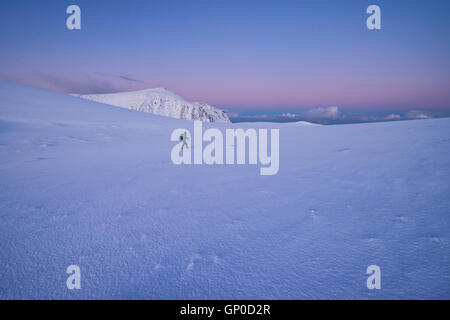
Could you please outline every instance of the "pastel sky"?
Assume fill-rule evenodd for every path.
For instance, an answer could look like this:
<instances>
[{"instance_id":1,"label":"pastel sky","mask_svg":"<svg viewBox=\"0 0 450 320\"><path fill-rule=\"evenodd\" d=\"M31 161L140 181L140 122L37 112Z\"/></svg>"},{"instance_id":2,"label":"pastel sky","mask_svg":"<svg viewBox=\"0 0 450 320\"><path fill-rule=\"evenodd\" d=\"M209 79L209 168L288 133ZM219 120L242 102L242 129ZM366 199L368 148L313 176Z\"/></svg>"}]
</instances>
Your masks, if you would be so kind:
<instances>
[{"instance_id":1,"label":"pastel sky","mask_svg":"<svg viewBox=\"0 0 450 320\"><path fill-rule=\"evenodd\" d=\"M245 0L195 0L191 1L159 0L52 0L40 1L18 0L1 0L0 5L0 78L20 82L67 93L102 93L140 89L160 86L165 87L189 100L206 102L220 107L264 110L338 106L342 108L381 110L450 110L450 0L397 0L393 1L335 0L292 0L255 1ZM71 4L80 5L82 13L82 30L69 31L66 27L66 8ZM371 31L366 28L366 8L371 4L380 5L382 15L382 30Z\"/></svg>"}]
</instances>

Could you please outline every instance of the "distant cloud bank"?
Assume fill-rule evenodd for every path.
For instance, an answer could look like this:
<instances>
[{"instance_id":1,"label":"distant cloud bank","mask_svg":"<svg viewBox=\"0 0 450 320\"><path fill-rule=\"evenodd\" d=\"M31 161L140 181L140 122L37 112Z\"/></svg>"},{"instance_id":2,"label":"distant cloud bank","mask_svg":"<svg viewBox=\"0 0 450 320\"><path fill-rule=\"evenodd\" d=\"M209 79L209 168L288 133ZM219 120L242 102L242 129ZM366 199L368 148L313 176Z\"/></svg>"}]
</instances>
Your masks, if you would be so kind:
<instances>
[{"instance_id":1,"label":"distant cloud bank","mask_svg":"<svg viewBox=\"0 0 450 320\"><path fill-rule=\"evenodd\" d=\"M310 118L311 119L338 119L340 115L339 113L339 109L336 105L331 107L323 108L322 107L311 109L306 112L306 117Z\"/></svg>"},{"instance_id":2,"label":"distant cloud bank","mask_svg":"<svg viewBox=\"0 0 450 320\"><path fill-rule=\"evenodd\" d=\"M340 111L339 107L335 106L329 107L319 107L296 113L264 114L256 114L252 115L229 112L229 116L232 122L289 122L306 121L321 124L334 124L357 123L375 122L404 120L429 119L435 117L430 113L419 110L410 110L401 114L397 113L391 113L387 115L378 115L356 114L344 113Z\"/></svg>"}]
</instances>

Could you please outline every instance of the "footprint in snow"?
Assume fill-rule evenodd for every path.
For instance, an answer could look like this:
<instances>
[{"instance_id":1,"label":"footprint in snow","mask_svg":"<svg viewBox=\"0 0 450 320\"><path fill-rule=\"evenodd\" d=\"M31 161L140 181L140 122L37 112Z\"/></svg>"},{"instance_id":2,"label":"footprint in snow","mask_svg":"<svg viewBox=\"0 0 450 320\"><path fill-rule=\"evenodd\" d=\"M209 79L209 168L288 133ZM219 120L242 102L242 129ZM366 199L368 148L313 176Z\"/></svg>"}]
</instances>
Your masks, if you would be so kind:
<instances>
[{"instance_id":1,"label":"footprint in snow","mask_svg":"<svg viewBox=\"0 0 450 320\"><path fill-rule=\"evenodd\" d=\"M63 138L67 140L68 140L81 143L86 143L90 141L82 138L78 138L74 136L64 136Z\"/></svg>"},{"instance_id":2,"label":"footprint in snow","mask_svg":"<svg viewBox=\"0 0 450 320\"><path fill-rule=\"evenodd\" d=\"M157 209L156 212L157 214L164 215L168 214L169 211L168 208L159 208L161 209Z\"/></svg>"},{"instance_id":3,"label":"footprint in snow","mask_svg":"<svg viewBox=\"0 0 450 320\"><path fill-rule=\"evenodd\" d=\"M194 254L191 258L186 268L188 271L193 269L196 264L212 265L211 264L211 263L215 265L220 264L220 258L216 255L210 255L206 256L206 257L199 254Z\"/></svg>"},{"instance_id":4,"label":"footprint in snow","mask_svg":"<svg viewBox=\"0 0 450 320\"><path fill-rule=\"evenodd\" d=\"M68 124L60 122L52 122L51 124L54 126L63 127L67 127L68 125Z\"/></svg>"},{"instance_id":5,"label":"footprint in snow","mask_svg":"<svg viewBox=\"0 0 450 320\"><path fill-rule=\"evenodd\" d=\"M42 143L41 142L40 147L44 148L57 146L56 145L56 143L52 142L47 142L46 143Z\"/></svg>"},{"instance_id":6,"label":"footprint in snow","mask_svg":"<svg viewBox=\"0 0 450 320\"><path fill-rule=\"evenodd\" d=\"M143 233L140 235L140 240L141 242L145 242L147 239L147 234Z\"/></svg>"},{"instance_id":7,"label":"footprint in snow","mask_svg":"<svg viewBox=\"0 0 450 320\"><path fill-rule=\"evenodd\" d=\"M369 234L364 237L367 242L372 242L377 240L377 239L374 235L370 234Z\"/></svg>"},{"instance_id":8,"label":"footprint in snow","mask_svg":"<svg viewBox=\"0 0 450 320\"><path fill-rule=\"evenodd\" d=\"M196 261L200 259L202 257L198 254L193 254L195 255L192 255L190 260L189 264L188 264L186 269L189 270L191 270L194 266Z\"/></svg>"},{"instance_id":9,"label":"footprint in snow","mask_svg":"<svg viewBox=\"0 0 450 320\"><path fill-rule=\"evenodd\" d=\"M312 219L317 220L319 219L319 216L317 210L313 209L311 209L310 212Z\"/></svg>"},{"instance_id":10,"label":"footprint in snow","mask_svg":"<svg viewBox=\"0 0 450 320\"><path fill-rule=\"evenodd\" d=\"M435 236L433 236L432 238L431 236L431 241L435 243L440 243L440 238Z\"/></svg>"},{"instance_id":11,"label":"footprint in snow","mask_svg":"<svg viewBox=\"0 0 450 320\"><path fill-rule=\"evenodd\" d=\"M220 258L218 256L214 255L213 257L212 255L212 260L214 264L219 264L220 262Z\"/></svg>"},{"instance_id":12,"label":"footprint in snow","mask_svg":"<svg viewBox=\"0 0 450 320\"><path fill-rule=\"evenodd\" d=\"M342 149L338 149L337 152L341 153L344 152L348 152L352 150L348 148L340 148Z\"/></svg>"},{"instance_id":13,"label":"footprint in snow","mask_svg":"<svg viewBox=\"0 0 450 320\"><path fill-rule=\"evenodd\" d=\"M29 162L37 162L46 160L49 158L43 157L37 157L32 160Z\"/></svg>"}]
</instances>

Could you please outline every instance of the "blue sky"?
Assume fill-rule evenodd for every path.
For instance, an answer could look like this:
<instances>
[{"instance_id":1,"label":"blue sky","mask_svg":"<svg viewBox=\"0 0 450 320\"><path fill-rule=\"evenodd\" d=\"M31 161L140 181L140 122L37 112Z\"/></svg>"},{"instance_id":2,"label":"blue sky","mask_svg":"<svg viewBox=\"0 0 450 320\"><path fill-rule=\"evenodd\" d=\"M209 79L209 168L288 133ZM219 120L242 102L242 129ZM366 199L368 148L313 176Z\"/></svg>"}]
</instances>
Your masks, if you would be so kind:
<instances>
[{"instance_id":1,"label":"blue sky","mask_svg":"<svg viewBox=\"0 0 450 320\"><path fill-rule=\"evenodd\" d=\"M29 84L61 92L82 93L113 92L163 86L190 100L205 102L242 113L285 113L338 106L341 113L352 109L364 114L370 111L377 114L402 113L417 110L442 115L450 111L450 1L366 1L362 0L318 1L232 1L115 0L77 1L51 0L44 1L4 0L0 3L0 78ZM66 27L66 8L71 4L80 5L82 13L82 30L69 31ZM371 4L380 5L382 14L382 30L371 31L366 28L366 8Z\"/></svg>"}]
</instances>

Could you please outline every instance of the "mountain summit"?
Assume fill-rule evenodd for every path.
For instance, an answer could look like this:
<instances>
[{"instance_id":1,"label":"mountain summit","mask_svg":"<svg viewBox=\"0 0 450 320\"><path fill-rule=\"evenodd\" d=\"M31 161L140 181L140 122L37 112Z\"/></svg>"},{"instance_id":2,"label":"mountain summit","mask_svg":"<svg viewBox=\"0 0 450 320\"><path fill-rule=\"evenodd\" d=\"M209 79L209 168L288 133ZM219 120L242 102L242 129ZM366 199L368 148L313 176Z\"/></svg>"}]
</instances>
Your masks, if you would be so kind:
<instances>
[{"instance_id":1,"label":"mountain summit","mask_svg":"<svg viewBox=\"0 0 450 320\"><path fill-rule=\"evenodd\" d=\"M109 94L97 94L75 95L82 98L106 104L138 111L151 113L163 116L188 120L199 120L205 122L221 122L230 123L229 118L225 111L219 109L204 103L190 102L164 88L154 88L137 91L113 93Z\"/></svg>"}]
</instances>

